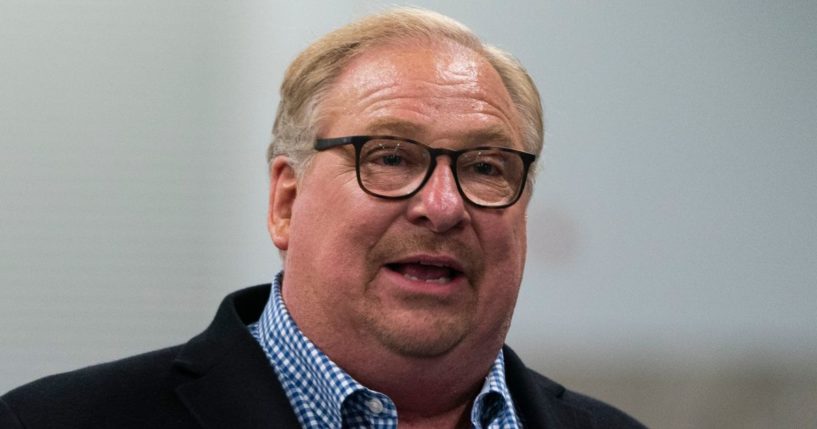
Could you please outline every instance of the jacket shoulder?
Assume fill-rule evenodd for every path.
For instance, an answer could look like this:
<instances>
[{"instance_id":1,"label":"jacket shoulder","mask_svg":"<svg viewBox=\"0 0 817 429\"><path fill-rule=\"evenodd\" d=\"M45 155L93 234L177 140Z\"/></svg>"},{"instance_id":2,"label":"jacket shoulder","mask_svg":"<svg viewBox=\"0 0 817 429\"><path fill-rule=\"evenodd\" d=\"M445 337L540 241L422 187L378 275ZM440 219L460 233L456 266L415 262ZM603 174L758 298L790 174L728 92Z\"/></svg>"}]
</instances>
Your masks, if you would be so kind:
<instances>
[{"instance_id":1,"label":"jacket shoulder","mask_svg":"<svg viewBox=\"0 0 817 429\"><path fill-rule=\"evenodd\" d=\"M142 427L148 427L162 419L173 416L173 409L184 409L173 391L181 376L178 371L172 371L173 362L181 348L177 346L55 375L48 376L19 387L0 397L0 427L54 428L69 427L118 427L118 423L139 421ZM150 417L144 412L146 408L165 411Z\"/></svg>"},{"instance_id":2,"label":"jacket shoulder","mask_svg":"<svg viewBox=\"0 0 817 429\"><path fill-rule=\"evenodd\" d=\"M556 410L559 420L565 422L569 421L582 423L568 427L643 429L645 426L621 410L609 404L583 394L567 389L546 377L528 368L528 375L539 388L544 395L552 395L557 405Z\"/></svg>"},{"instance_id":3,"label":"jacket shoulder","mask_svg":"<svg viewBox=\"0 0 817 429\"><path fill-rule=\"evenodd\" d=\"M13 390L0 397L0 428L54 429L103 428L174 428L227 427L227 421L234 427L258 427L260 422L268 422L261 427L296 427L297 420L264 354L247 329L246 324L257 319L269 295L270 285L262 285L235 292L224 298L210 326L185 344L43 378Z\"/></svg>"},{"instance_id":4,"label":"jacket shoulder","mask_svg":"<svg viewBox=\"0 0 817 429\"><path fill-rule=\"evenodd\" d=\"M576 429L643 429L643 425L622 411L601 401L567 389L558 383L526 367L518 356L507 345L503 350L506 363L506 378L516 408L524 426L529 429L554 427Z\"/></svg>"}]
</instances>

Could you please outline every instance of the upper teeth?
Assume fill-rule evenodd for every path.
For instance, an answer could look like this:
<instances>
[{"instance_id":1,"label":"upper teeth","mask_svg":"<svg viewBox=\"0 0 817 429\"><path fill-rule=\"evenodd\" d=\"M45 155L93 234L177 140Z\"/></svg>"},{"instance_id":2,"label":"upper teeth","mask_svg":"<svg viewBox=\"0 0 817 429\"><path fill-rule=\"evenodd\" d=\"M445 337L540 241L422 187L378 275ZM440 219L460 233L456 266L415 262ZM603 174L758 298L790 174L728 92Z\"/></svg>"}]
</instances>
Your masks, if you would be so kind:
<instances>
[{"instance_id":1,"label":"upper teeth","mask_svg":"<svg viewBox=\"0 0 817 429\"><path fill-rule=\"evenodd\" d=\"M408 274L404 274L404 277L410 280L415 281L422 281L430 283L444 284L450 282L451 278L447 276L440 277L435 279L421 279L417 277Z\"/></svg>"},{"instance_id":2,"label":"upper teeth","mask_svg":"<svg viewBox=\"0 0 817 429\"><path fill-rule=\"evenodd\" d=\"M447 267L449 266L443 263L438 262L420 261L419 261L418 264L422 265L426 265L440 267Z\"/></svg>"}]
</instances>

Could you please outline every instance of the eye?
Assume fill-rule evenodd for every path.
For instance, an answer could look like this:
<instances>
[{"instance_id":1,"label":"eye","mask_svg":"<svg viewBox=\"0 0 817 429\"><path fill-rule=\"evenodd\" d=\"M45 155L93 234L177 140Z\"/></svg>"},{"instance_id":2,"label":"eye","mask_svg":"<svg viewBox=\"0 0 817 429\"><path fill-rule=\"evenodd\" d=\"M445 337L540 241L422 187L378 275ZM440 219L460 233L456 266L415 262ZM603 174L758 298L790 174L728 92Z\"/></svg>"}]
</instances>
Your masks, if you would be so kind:
<instances>
[{"instance_id":1,"label":"eye","mask_svg":"<svg viewBox=\"0 0 817 429\"><path fill-rule=\"evenodd\" d=\"M396 166L400 165L403 159L400 155L393 153L389 154L381 155L380 160L383 165L390 166Z\"/></svg>"},{"instance_id":2,"label":"eye","mask_svg":"<svg viewBox=\"0 0 817 429\"><path fill-rule=\"evenodd\" d=\"M427 158L423 149L419 146L404 142L388 140L373 140L366 143L363 147L361 153L361 162L372 168L393 169L409 169L420 168L426 163L425 159Z\"/></svg>"},{"instance_id":3,"label":"eye","mask_svg":"<svg viewBox=\"0 0 817 429\"><path fill-rule=\"evenodd\" d=\"M486 162L477 162L472 165L473 169L477 174L491 176L499 175L500 173L498 167L490 163Z\"/></svg>"},{"instance_id":4,"label":"eye","mask_svg":"<svg viewBox=\"0 0 817 429\"><path fill-rule=\"evenodd\" d=\"M496 151L488 151L478 150L480 151L468 152L460 159L460 165L467 174L484 178L501 176L505 174L506 160L503 153Z\"/></svg>"}]
</instances>

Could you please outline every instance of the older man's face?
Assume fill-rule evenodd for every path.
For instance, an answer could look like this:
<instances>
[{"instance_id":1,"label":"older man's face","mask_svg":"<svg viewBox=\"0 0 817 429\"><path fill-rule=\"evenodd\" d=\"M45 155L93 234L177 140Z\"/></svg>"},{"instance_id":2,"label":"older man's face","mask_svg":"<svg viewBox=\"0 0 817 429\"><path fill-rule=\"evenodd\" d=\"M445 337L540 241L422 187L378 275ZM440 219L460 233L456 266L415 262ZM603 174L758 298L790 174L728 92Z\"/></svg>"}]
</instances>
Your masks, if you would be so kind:
<instances>
[{"instance_id":1,"label":"older man's face","mask_svg":"<svg viewBox=\"0 0 817 429\"><path fill-rule=\"evenodd\" d=\"M344 347L416 357L434 357L458 348L499 348L507 331L523 271L526 248L525 212L529 196L527 192L515 205L504 209L475 208L459 195L448 157L440 157L431 177L418 194L403 200L386 200L366 194L356 182L354 149L348 145L317 153L298 186L291 204L285 207L286 226L272 229L275 243L287 251L283 289L285 301L298 326L321 348L332 351ZM416 140L433 147L455 149L496 144L522 150L518 114L496 71L479 55L456 44L409 42L372 49L350 62L319 107L323 117L318 136L323 138L360 135L391 135Z\"/></svg>"}]
</instances>

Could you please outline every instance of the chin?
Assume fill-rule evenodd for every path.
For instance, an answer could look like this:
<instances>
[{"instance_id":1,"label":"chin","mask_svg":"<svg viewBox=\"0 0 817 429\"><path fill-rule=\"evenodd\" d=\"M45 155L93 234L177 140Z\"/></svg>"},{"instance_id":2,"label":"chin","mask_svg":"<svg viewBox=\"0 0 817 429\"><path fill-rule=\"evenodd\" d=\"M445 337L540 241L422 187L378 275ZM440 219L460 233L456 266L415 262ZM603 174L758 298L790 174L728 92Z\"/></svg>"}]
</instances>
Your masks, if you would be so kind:
<instances>
[{"instance_id":1,"label":"chin","mask_svg":"<svg viewBox=\"0 0 817 429\"><path fill-rule=\"evenodd\" d=\"M369 325L374 335L380 343L393 352L403 356L417 358L432 358L444 355L451 351L465 339L468 333L472 332L470 315L463 315L459 314L448 317L438 314L409 314L402 318L387 317L371 320Z\"/></svg>"}]
</instances>

